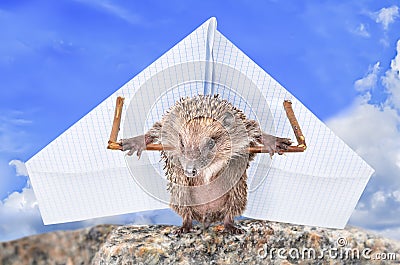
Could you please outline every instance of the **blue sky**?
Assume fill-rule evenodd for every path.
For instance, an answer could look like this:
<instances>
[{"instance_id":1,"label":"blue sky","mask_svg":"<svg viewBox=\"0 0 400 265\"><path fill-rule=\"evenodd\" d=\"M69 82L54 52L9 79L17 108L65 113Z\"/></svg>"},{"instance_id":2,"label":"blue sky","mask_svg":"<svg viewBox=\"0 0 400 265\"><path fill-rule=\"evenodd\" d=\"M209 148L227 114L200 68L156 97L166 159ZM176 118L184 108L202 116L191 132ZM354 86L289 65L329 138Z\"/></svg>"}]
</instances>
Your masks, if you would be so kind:
<instances>
[{"instance_id":1,"label":"blue sky","mask_svg":"<svg viewBox=\"0 0 400 265\"><path fill-rule=\"evenodd\" d=\"M179 218L167 211L135 214L46 227L42 225L35 197L20 161L26 161L130 79L155 60L211 16L217 17L219 30L259 65L298 98L364 158L376 170L349 223L377 231L400 240L400 151L400 76L400 46L396 44L400 37L400 13L398 1L182 1L40 0L1 0L0 6L0 241L56 229L70 229L105 222L161 222L169 217L179 223Z\"/></svg>"}]
</instances>

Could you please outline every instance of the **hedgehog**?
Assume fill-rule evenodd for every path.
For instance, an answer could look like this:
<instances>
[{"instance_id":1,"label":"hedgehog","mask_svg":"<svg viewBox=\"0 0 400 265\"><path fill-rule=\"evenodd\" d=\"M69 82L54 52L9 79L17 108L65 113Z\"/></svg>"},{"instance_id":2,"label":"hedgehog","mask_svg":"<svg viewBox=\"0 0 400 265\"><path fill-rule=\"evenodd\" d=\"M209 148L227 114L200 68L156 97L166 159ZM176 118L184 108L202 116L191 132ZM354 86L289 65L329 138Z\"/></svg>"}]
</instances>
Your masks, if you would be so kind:
<instances>
[{"instance_id":1,"label":"hedgehog","mask_svg":"<svg viewBox=\"0 0 400 265\"><path fill-rule=\"evenodd\" d=\"M122 150L127 151L127 155L132 155L136 152L139 158L146 145L153 143L160 143L164 146L170 146L174 148L161 151L161 158L164 163L164 171L168 180L168 190L171 194L169 207L182 217L182 225L176 232L191 232L193 221L198 221L206 227L215 222L223 222L225 231L236 234L244 232L240 228L234 225L234 218L241 215L245 210L247 202L247 170L255 155L247 152L248 147L263 145L271 156L275 153L282 154L292 143L290 139L273 136L262 131L257 121L248 119L243 112L218 95L199 95L192 97L181 98L165 113L160 121L155 123L146 134L121 140Z\"/></svg>"}]
</instances>

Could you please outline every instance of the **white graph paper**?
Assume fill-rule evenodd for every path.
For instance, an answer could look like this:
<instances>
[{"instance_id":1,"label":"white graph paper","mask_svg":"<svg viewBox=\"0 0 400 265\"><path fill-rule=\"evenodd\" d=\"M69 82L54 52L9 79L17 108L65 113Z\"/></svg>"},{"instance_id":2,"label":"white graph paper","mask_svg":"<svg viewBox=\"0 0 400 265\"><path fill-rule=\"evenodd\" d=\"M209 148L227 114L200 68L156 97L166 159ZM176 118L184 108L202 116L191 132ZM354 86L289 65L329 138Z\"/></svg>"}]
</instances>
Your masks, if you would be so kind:
<instances>
[{"instance_id":1,"label":"white graph paper","mask_svg":"<svg viewBox=\"0 0 400 265\"><path fill-rule=\"evenodd\" d=\"M275 155L271 160L267 154L259 154L249 169L249 197L245 216L260 219L343 229L374 170L367 164L300 102L217 30L215 18L211 18L113 94L34 156L26 163L33 188L37 197L44 224L60 223L147 210L168 208L169 195L162 181L151 182L152 178L163 178L159 152L145 152L139 161L135 156L126 158L122 152L107 150L106 147L113 119L116 97L121 96L125 98L119 138L128 138L145 132L181 97L207 93L218 94L243 111L249 119L257 119L264 131L282 137L295 138L282 105L285 99L291 99L293 108L306 139L308 147L304 153L292 153L282 156ZM140 178L149 180L150 185L145 189L137 182ZM152 196L154 191L161 196Z\"/></svg>"}]
</instances>

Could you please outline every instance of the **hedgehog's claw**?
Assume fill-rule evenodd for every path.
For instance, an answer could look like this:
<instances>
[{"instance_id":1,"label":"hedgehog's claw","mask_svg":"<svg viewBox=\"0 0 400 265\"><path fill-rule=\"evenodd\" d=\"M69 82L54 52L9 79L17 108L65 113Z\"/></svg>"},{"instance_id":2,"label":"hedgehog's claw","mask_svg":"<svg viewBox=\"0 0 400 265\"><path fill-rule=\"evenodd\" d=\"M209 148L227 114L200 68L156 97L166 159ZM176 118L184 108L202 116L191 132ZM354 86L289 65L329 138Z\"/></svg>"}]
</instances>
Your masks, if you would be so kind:
<instances>
[{"instance_id":1,"label":"hedgehog's claw","mask_svg":"<svg viewBox=\"0 0 400 265\"><path fill-rule=\"evenodd\" d=\"M245 230L241 228L236 226L232 223L229 223L224 225L224 231L228 233L237 235L240 234L244 234Z\"/></svg>"},{"instance_id":2,"label":"hedgehog's claw","mask_svg":"<svg viewBox=\"0 0 400 265\"><path fill-rule=\"evenodd\" d=\"M228 215L224 217L224 231L228 233L237 235L240 234L244 234L245 230L241 228L234 225L234 222L233 217L232 217Z\"/></svg>"},{"instance_id":3,"label":"hedgehog's claw","mask_svg":"<svg viewBox=\"0 0 400 265\"><path fill-rule=\"evenodd\" d=\"M181 235L182 234L191 232L192 228L191 226L187 225L182 225L180 228L176 229L173 233L177 235Z\"/></svg>"},{"instance_id":4,"label":"hedgehog's claw","mask_svg":"<svg viewBox=\"0 0 400 265\"><path fill-rule=\"evenodd\" d=\"M276 152L280 155L282 155L288 148L292 143L290 139L286 138L282 138L271 135L264 133L263 132L261 142L270 155L271 158Z\"/></svg>"},{"instance_id":5,"label":"hedgehog's claw","mask_svg":"<svg viewBox=\"0 0 400 265\"><path fill-rule=\"evenodd\" d=\"M131 156L136 152L137 152L137 156L140 158L142 151L145 149L146 145L145 141L145 137L144 135L140 135L132 138L124 139L121 140L122 151L130 151L126 154L129 156Z\"/></svg>"}]
</instances>

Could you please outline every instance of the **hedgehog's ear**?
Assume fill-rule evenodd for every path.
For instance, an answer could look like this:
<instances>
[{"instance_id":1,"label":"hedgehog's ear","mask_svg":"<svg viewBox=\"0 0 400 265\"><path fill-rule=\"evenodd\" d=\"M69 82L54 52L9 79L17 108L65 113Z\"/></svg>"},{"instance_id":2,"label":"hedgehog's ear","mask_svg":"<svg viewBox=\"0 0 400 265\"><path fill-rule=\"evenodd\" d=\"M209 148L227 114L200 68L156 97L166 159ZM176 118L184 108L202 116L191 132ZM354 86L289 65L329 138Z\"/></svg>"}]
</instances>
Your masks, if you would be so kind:
<instances>
[{"instance_id":1,"label":"hedgehog's ear","mask_svg":"<svg viewBox=\"0 0 400 265\"><path fill-rule=\"evenodd\" d=\"M227 112L223 114L222 119L222 125L227 128L231 128L233 126L234 122L234 116L231 112Z\"/></svg>"}]
</instances>

